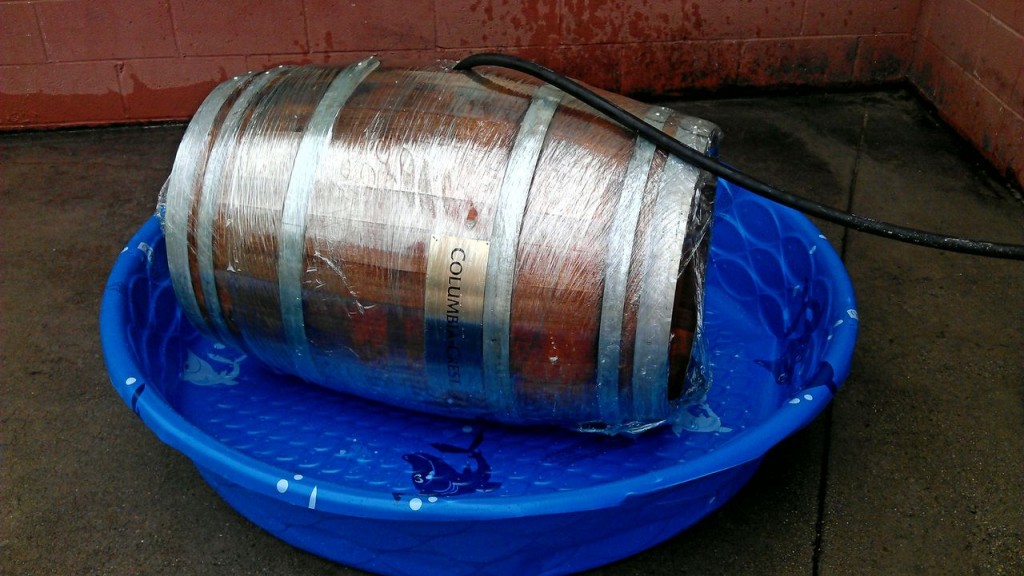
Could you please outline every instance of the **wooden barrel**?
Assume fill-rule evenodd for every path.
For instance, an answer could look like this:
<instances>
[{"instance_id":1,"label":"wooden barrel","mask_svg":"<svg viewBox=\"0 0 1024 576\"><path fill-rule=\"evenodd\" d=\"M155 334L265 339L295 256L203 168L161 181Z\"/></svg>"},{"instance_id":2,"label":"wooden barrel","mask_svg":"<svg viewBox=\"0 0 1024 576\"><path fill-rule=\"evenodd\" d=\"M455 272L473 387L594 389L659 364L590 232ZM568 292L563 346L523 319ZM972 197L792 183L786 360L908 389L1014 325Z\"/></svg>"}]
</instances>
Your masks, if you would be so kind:
<instances>
[{"instance_id":1,"label":"wooden barrel","mask_svg":"<svg viewBox=\"0 0 1024 576\"><path fill-rule=\"evenodd\" d=\"M517 423L546 423L594 430L636 430L665 421L687 400L705 391L706 378L686 378L699 319L714 179L644 142L556 89L519 77L434 70L387 69L371 58L347 68L285 67L236 77L214 89L187 128L172 170L163 212L171 279L185 315L201 331L305 380L376 400L428 412ZM714 151L719 131L710 123L615 96L608 97L702 152Z\"/></svg>"}]
</instances>

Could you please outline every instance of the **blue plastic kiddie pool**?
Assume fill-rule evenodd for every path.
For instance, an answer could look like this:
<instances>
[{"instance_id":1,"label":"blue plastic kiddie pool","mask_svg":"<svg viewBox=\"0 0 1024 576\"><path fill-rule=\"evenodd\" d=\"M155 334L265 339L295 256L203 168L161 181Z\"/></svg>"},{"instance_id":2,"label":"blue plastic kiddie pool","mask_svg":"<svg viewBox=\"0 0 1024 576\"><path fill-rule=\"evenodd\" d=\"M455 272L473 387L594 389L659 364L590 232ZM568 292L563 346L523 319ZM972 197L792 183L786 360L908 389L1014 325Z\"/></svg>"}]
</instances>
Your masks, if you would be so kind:
<instances>
[{"instance_id":1,"label":"blue plastic kiddie pool","mask_svg":"<svg viewBox=\"0 0 1024 576\"><path fill-rule=\"evenodd\" d=\"M272 372L243 354L200 336L182 317L171 286L159 220L152 217L131 240L114 265L101 308L101 336L111 380L123 400L159 438L193 460L203 477L242 515L291 544L343 564L382 574L565 574L613 562L667 540L724 504L749 478L768 449L813 420L848 375L858 324L851 283L841 262L823 235L803 216L727 183L719 182L707 276L705 327L714 382L705 405L694 409L694 431L663 428L634 437L611 437L543 428L520 428L434 417L367 402Z\"/></svg>"}]
</instances>

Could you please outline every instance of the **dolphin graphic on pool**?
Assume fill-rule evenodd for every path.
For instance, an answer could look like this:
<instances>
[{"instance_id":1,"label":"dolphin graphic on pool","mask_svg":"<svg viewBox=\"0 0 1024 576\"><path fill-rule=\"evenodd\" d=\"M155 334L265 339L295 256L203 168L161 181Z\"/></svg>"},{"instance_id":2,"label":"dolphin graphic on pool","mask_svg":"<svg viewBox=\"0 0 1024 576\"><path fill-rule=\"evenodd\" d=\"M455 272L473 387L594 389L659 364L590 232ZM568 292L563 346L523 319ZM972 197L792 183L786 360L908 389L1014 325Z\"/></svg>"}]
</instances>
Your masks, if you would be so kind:
<instances>
[{"instance_id":1,"label":"dolphin graphic on pool","mask_svg":"<svg viewBox=\"0 0 1024 576\"><path fill-rule=\"evenodd\" d=\"M475 470L469 463L459 472L442 457L423 452L402 455L403 459L412 465L411 481L421 494L431 496L453 496L478 492L488 492L499 488L502 484L490 481L491 468L480 452L479 447L483 440L483 433L479 431L470 446L465 448L439 443L430 444L438 451L447 454L465 454L476 462Z\"/></svg>"}]
</instances>

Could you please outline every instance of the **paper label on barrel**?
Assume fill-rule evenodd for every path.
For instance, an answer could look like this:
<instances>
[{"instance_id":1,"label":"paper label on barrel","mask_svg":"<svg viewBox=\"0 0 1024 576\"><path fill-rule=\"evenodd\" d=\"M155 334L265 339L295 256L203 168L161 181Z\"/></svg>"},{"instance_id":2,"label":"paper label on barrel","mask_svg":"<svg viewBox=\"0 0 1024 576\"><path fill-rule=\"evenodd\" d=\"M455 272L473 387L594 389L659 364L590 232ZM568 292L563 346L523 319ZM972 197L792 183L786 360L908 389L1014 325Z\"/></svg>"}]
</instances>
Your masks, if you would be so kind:
<instances>
[{"instance_id":1,"label":"paper label on barrel","mask_svg":"<svg viewBox=\"0 0 1024 576\"><path fill-rule=\"evenodd\" d=\"M489 248L489 242L449 236L432 236L427 259L424 312L426 366L428 381L434 391L445 390L452 405L472 401L471 396L482 392L482 327L485 283Z\"/></svg>"}]
</instances>

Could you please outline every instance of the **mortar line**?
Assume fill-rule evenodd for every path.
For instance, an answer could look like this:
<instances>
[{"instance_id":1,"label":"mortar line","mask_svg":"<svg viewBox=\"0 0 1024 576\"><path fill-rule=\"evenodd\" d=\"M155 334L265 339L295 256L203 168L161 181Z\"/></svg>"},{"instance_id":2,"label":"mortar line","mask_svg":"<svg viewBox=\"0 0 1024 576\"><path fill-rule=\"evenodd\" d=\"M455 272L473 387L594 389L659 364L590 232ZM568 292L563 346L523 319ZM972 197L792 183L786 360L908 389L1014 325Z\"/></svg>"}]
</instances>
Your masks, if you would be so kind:
<instances>
[{"instance_id":1,"label":"mortar line","mask_svg":"<svg viewBox=\"0 0 1024 576\"><path fill-rule=\"evenodd\" d=\"M866 130L869 120L869 113L866 108L863 114L861 127L853 164L851 171L846 204L845 211L849 213L853 213L854 200L854 196L856 192L860 168L866 136ZM844 227L840 242L840 258L845 264L846 260L850 233L850 229Z\"/></svg>"},{"instance_id":2,"label":"mortar line","mask_svg":"<svg viewBox=\"0 0 1024 576\"><path fill-rule=\"evenodd\" d=\"M832 403L829 403L823 415L824 419L824 440L821 454L822 458L819 477L817 517L815 523L815 538L812 559L812 576L819 576L821 560L824 546L824 539L823 535L829 470L829 463L831 448L832 424Z\"/></svg>"},{"instance_id":3,"label":"mortar line","mask_svg":"<svg viewBox=\"0 0 1024 576\"><path fill-rule=\"evenodd\" d=\"M819 478L817 514L815 524L815 538L812 559L812 576L820 576L822 554L824 550L824 528L828 490L833 423L833 409L834 403L830 402L824 413L824 440L821 455L822 456ZM866 130L869 119L869 112L865 109L853 164L851 171L845 211L852 212L862 156L864 148ZM840 240L840 258L846 264L847 258L850 232L848 228L844 228Z\"/></svg>"}]
</instances>

